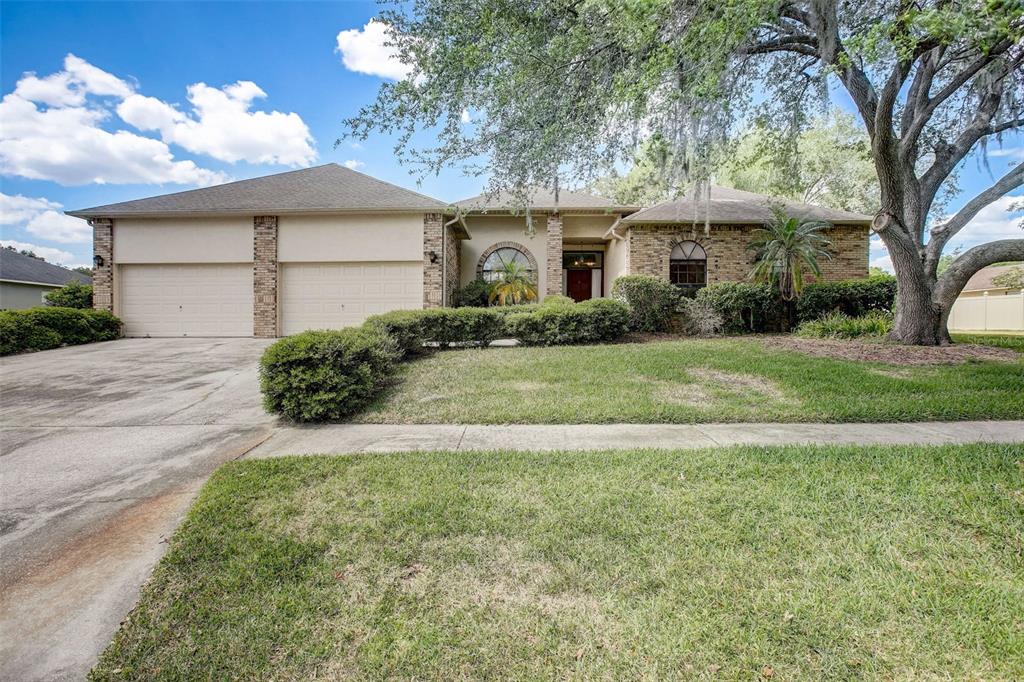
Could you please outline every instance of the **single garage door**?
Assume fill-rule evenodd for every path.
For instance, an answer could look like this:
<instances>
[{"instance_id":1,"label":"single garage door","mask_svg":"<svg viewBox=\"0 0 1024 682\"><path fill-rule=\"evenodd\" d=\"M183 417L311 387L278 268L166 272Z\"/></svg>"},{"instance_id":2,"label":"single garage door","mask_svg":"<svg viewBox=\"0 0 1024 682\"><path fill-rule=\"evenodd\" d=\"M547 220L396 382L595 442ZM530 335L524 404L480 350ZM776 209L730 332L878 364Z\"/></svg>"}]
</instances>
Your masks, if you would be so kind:
<instances>
[{"instance_id":1,"label":"single garage door","mask_svg":"<svg viewBox=\"0 0 1024 682\"><path fill-rule=\"evenodd\" d=\"M120 287L119 311L128 336L253 336L253 265L246 263L232 264L165 264L121 265L119 271Z\"/></svg>"},{"instance_id":2,"label":"single garage door","mask_svg":"<svg viewBox=\"0 0 1024 682\"><path fill-rule=\"evenodd\" d=\"M346 262L324 263L286 263L281 266L279 295L282 334L287 335L310 329L328 329L359 325L370 315L397 309L422 309L423 291L423 265L418 262Z\"/></svg>"}]
</instances>

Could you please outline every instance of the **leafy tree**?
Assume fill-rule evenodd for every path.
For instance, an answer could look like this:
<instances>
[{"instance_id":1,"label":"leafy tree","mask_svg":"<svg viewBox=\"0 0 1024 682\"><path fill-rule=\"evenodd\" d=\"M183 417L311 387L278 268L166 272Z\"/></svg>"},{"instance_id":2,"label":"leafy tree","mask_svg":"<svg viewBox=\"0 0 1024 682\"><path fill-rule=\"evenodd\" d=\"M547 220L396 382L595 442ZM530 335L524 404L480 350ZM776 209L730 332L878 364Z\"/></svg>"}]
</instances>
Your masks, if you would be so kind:
<instances>
[{"instance_id":1,"label":"leafy tree","mask_svg":"<svg viewBox=\"0 0 1024 682\"><path fill-rule=\"evenodd\" d=\"M756 251L755 263L749 278L757 282L770 284L777 289L784 302L798 299L804 287L805 271L820 278L821 272L819 261L832 258L828 250L832 243L821 233L831 226L823 221L798 219L776 212L774 219L763 228L755 230L754 237L748 248Z\"/></svg>"},{"instance_id":2,"label":"leafy tree","mask_svg":"<svg viewBox=\"0 0 1024 682\"><path fill-rule=\"evenodd\" d=\"M502 268L496 272L496 278L491 284L489 299L490 304L506 305L519 304L537 299L537 290L531 274L519 263L515 261L510 261L503 264Z\"/></svg>"},{"instance_id":3,"label":"leafy tree","mask_svg":"<svg viewBox=\"0 0 1024 682\"><path fill-rule=\"evenodd\" d=\"M1018 266L993 277L993 283L1001 287L1006 287L1012 289L1024 289L1024 266Z\"/></svg>"},{"instance_id":4,"label":"leafy tree","mask_svg":"<svg viewBox=\"0 0 1024 682\"><path fill-rule=\"evenodd\" d=\"M1024 124L1024 7L1011 0L922 0L918 2L807 0L648 0L640 3L627 0L420 0L382 13L394 30L392 42L401 59L413 68L408 79L383 85L376 100L349 122L350 133L362 138L375 131L397 134L398 154L429 172L465 161L472 172L490 173L490 190L506 189L523 196L530 185L583 184L634 157L638 144L659 135L671 148L667 173L679 183L703 188L735 132L756 119L779 140L775 152L781 158L793 157L813 111L824 106L831 86L842 86L852 100L866 132L879 184L879 207L874 226L890 254L900 289L891 340L916 344L949 343L946 323L951 305L971 274L991 262L1024 258L1024 239L1001 240L971 248L939 277L936 269L944 247L982 208L1024 182L1024 164L1016 166L946 219L928 223L936 202L969 155L984 156L987 142ZM438 144L427 149L414 146L413 135L430 128ZM476 113L470 126L461 121L466 109Z\"/></svg>"},{"instance_id":5,"label":"leafy tree","mask_svg":"<svg viewBox=\"0 0 1024 682\"><path fill-rule=\"evenodd\" d=\"M22 249L19 250L12 246L5 246L6 249L22 255L30 257L45 262L45 259L34 252L30 250Z\"/></svg>"},{"instance_id":6,"label":"leafy tree","mask_svg":"<svg viewBox=\"0 0 1024 682\"><path fill-rule=\"evenodd\" d=\"M72 281L60 288L48 292L44 297L47 305L60 307L85 309L92 308L93 304L92 298L93 294L92 286L76 281Z\"/></svg>"},{"instance_id":7,"label":"leafy tree","mask_svg":"<svg viewBox=\"0 0 1024 682\"><path fill-rule=\"evenodd\" d=\"M944 254L939 258L936 268L937 275L942 276L945 272L962 253L962 248L958 246L952 252Z\"/></svg>"},{"instance_id":8,"label":"leafy tree","mask_svg":"<svg viewBox=\"0 0 1024 682\"><path fill-rule=\"evenodd\" d=\"M93 275L93 268L86 266L77 266L70 269L73 271L85 275L91 278Z\"/></svg>"}]
</instances>

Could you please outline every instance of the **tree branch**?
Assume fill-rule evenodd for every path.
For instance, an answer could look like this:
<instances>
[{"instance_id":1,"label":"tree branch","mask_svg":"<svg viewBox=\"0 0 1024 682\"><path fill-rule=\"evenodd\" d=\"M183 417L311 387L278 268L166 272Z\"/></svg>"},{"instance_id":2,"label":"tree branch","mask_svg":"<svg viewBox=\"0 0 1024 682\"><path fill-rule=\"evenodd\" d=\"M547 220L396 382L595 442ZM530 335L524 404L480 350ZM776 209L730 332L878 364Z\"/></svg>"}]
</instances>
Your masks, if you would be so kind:
<instances>
[{"instance_id":1,"label":"tree branch","mask_svg":"<svg viewBox=\"0 0 1024 682\"><path fill-rule=\"evenodd\" d=\"M1018 187L1024 185L1024 163L1014 167L990 187L977 195L966 204L947 221L931 230L931 236L927 248L927 259L926 266L930 268L937 264L943 249L950 239L965 227L968 222L976 216L979 211L1009 192Z\"/></svg>"},{"instance_id":2,"label":"tree branch","mask_svg":"<svg viewBox=\"0 0 1024 682\"><path fill-rule=\"evenodd\" d=\"M1024 239L1006 239L979 245L967 251L955 260L938 280L932 300L947 312L970 278L980 269L991 264L1004 261L1024 260Z\"/></svg>"}]
</instances>

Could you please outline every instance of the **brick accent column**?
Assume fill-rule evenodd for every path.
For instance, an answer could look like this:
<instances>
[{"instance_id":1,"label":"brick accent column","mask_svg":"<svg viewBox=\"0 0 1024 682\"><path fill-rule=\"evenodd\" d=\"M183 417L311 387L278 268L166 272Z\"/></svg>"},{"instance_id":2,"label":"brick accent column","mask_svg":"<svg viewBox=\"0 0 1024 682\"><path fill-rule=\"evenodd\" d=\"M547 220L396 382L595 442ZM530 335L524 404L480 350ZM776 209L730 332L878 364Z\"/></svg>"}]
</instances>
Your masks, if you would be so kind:
<instances>
[{"instance_id":1,"label":"brick accent column","mask_svg":"<svg viewBox=\"0 0 1024 682\"><path fill-rule=\"evenodd\" d=\"M562 295L562 258L563 236L563 225L561 216L557 213L548 214L547 221L546 262L546 295Z\"/></svg>"},{"instance_id":2,"label":"brick accent column","mask_svg":"<svg viewBox=\"0 0 1024 682\"><path fill-rule=\"evenodd\" d=\"M424 236L423 261L424 291L423 308L437 308L443 305L442 297L443 283L443 256L444 246L443 242L444 222L442 214L430 213L424 215L424 223L423 232ZM430 261L433 253L434 262Z\"/></svg>"},{"instance_id":3,"label":"brick accent column","mask_svg":"<svg viewBox=\"0 0 1024 682\"><path fill-rule=\"evenodd\" d=\"M278 334L278 269L277 252L278 220L277 216L255 216L254 221L254 249L253 253L254 263L254 310L253 333L257 338L275 338Z\"/></svg>"},{"instance_id":4,"label":"brick accent column","mask_svg":"<svg viewBox=\"0 0 1024 682\"><path fill-rule=\"evenodd\" d=\"M113 312L113 270L114 266L113 255L113 220L106 218L95 218L90 221L93 228L94 256L94 270L92 278L93 294L93 307L98 310L105 310ZM99 265L95 257L102 259L102 265Z\"/></svg>"},{"instance_id":5,"label":"brick accent column","mask_svg":"<svg viewBox=\"0 0 1024 682\"><path fill-rule=\"evenodd\" d=\"M445 256L445 271L444 275L445 287L445 300L442 305L449 306L454 304L455 296L460 284L461 262L461 241L455 237L451 225L444 232Z\"/></svg>"}]
</instances>

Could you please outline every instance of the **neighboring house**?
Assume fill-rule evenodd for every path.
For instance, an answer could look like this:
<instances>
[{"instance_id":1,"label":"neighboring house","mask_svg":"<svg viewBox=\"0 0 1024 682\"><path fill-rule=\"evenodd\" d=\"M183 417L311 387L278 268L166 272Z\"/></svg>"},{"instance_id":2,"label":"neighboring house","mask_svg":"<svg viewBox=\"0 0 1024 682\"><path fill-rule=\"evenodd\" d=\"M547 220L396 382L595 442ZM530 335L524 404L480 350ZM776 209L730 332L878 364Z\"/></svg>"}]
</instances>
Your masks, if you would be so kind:
<instances>
[{"instance_id":1,"label":"neighboring house","mask_svg":"<svg viewBox=\"0 0 1024 682\"><path fill-rule=\"evenodd\" d=\"M91 279L85 275L6 248L0 248L0 309L27 309L45 304L44 295L73 281L91 284Z\"/></svg>"},{"instance_id":2,"label":"neighboring house","mask_svg":"<svg viewBox=\"0 0 1024 682\"><path fill-rule=\"evenodd\" d=\"M698 201L695 226L693 202L669 202L644 210L578 192L533 192L528 213L511 196L480 196L450 205L334 164L195 190L69 212L91 222L95 234L94 304L123 318L129 336L279 336L307 329L353 326L372 314L400 308L436 307L451 304L458 288L478 277L491 278L503 260L516 259L535 274L541 296L564 293L578 300L608 295L614 278L629 273L652 274L689 287L746 277L754 257L745 247L753 230L770 215L769 197L715 188L709 207ZM823 269L826 280L867 276L869 217L789 203L788 212L830 220L837 254ZM712 225L706 236L703 223L705 207Z\"/></svg>"},{"instance_id":3,"label":"neighboring house","mask_svg":"<svg viewBox=\"0 0 1024 682\"><path fill-rule=\"evenodd\" d=\"M998 285L992 280L1002 274L1024 266L1024 263L1013 265L989 266L980 270L971 277L952 307L948 323L949 329L957 331L1024 331L1024 290Z\"/></svg>"}]
</instances>

